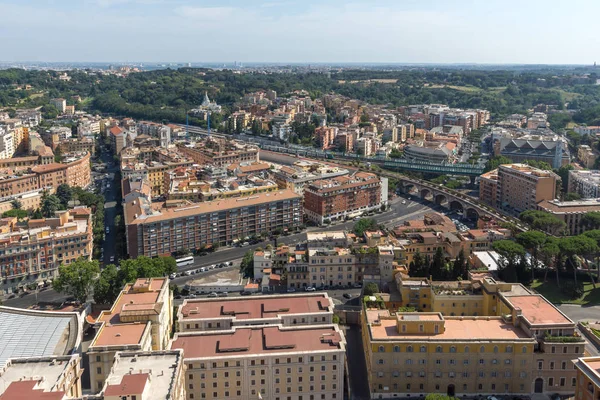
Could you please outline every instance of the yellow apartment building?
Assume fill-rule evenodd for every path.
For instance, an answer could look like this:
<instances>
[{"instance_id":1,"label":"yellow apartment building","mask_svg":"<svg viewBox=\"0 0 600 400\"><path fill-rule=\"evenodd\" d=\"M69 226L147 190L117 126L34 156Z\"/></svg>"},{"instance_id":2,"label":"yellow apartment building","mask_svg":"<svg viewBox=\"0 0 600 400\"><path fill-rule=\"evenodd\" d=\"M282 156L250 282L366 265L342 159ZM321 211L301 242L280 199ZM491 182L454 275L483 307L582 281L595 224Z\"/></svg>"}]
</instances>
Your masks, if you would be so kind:
<instances>
[{"instance_id":1,"label":"yellow apartment building","mask_svg":"<svg viewBox=\"0 0 600 400\"><path fill-rule=\"evenodd\" d=\"M597 400L600 394L600 357L583 357L573 361L574 364L577 371L577 376L575 384L576 386L574 400Z\"/></svg>"}]
</instances>

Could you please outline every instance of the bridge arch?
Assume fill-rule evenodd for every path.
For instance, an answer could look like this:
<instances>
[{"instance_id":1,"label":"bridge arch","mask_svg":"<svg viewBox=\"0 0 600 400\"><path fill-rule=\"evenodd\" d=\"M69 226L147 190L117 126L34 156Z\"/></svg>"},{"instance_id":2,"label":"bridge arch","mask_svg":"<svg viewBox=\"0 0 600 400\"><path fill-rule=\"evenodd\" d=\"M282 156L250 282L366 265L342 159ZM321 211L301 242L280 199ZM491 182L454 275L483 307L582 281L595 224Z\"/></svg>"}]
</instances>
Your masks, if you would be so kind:
<instances>
[{"instance_id":1,"label":"bridge arch","mask_svg":"<svg viewBox=\"0 0 600 400\"><path fill-rule=\"evenodd\" d=\"M421 188L420 193L420 197L425 200L432 201L434 200L433 196L433 192L430 189L426 188Z\"/></svg>"},{"instance_id":2,"label":"bridge arch","mask_svg":"<svg viewBox=\"0 0 600 400\"><path fill-rule=\"evenodd\" d=\"M461 211L459 212L464 213L465 208L462 202L459 201L455 199L453 199L449 201L449 208L452 210Z\"/></svg>"},{"instance_id":3,"label":"bridge arch","mask_svg":"<svg viewBox=\"0 0 600 400\"><path fill-rule=\"evenodd\" d=\"M476 208L472 207L469 207L465 210L464 215L465 217L470 220L476 221L479 219L480 215L480 213Z\"/></svg>"},{"instance_id":4,"label":"bridge arch","mask_svg":"<svg viewBox=\"0 0 600 400\"><path fill-rule=\"evenodd\" d=\"M435 204L439 205L443 205L447 203L448 203L448 197L443 193L437 193L435 196Z\"/></svg>"},{"instance_id":5,"label":"bridge arch","mask_svg":"<svg viewBox=\"0 0 600 400\"><path fill-rule=\"evenodd\" d=\"M419 190L417 186L415 184L408 182L403 185L402 188L403 193L408 194L410 194L417 193Z\"/></svg>"}]
</instances>

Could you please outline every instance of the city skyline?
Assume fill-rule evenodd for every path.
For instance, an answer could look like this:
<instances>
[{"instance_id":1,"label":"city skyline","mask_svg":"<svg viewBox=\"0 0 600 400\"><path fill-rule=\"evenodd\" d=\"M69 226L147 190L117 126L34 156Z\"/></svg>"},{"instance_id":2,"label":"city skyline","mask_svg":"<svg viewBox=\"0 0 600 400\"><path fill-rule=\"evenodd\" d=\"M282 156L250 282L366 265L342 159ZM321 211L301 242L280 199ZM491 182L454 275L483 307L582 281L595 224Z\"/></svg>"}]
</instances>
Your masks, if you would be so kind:
<instances>
[{"instance_id":1,"label":"city skyline","mask_svg":"<svg viewBox=\"0 0 600 400\"><path fill-rule=\"evenodd\" d=\"M265 1L243 2L236 0L212 1L174 0L96 0L53 2L30 1L28 5L12 0L2 0L0 7L5 22L0 30L4 39L3 62L130 62L137 59L146 62L182 62L205 63L240 60L248 62L317 63L410 63L540 64L593 64L595 58L588 50L600 46L600 39L589 35L589 27L600 8L600 4L582 0L567 3L532 1L524 3L515 1L490 1L483 4L472 1L406 1L399 4L386 0L366 3L358 1L347 3L336 0L321 2ZM569 35L560 28L566 21L578 21L569 25ZM557 52L558 48L569 48L568 56ZM24 17L28 22L26 30L21 28Z\"/></svg>"}]
</instances>

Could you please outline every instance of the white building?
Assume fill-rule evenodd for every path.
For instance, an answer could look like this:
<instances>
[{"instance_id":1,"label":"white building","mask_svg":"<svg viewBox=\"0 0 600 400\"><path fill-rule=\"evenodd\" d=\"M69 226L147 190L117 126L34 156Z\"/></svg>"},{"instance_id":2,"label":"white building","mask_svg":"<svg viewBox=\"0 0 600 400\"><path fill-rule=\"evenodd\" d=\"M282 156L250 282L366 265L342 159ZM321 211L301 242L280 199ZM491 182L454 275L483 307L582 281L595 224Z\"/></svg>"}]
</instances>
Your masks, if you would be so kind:
<instances>
[{"instance_id":1,"label":"white building","mask_svg":"<svg viewBox=\"0 0 600 400\"><path fill-rule=\"evenodd\" d=\"M10 158L14 155L15 151L15 145L14 132L4 129L0 126L0 159L5 159Z\"/></svg>"}]
</instances>

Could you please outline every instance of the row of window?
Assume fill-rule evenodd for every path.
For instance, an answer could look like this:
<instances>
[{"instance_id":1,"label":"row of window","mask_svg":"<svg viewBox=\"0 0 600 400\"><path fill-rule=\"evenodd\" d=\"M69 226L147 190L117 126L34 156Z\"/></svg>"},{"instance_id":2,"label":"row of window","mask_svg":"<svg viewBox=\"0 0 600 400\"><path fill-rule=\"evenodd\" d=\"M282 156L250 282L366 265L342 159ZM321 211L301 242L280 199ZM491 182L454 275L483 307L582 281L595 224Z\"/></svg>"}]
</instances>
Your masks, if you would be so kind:
<instances>
[{"instance_id":1,"label":"row of window","mask_svg":"<svg viewBox=\"0 0 600 400\"><path fill-rule=\"evenodd\" d=\"M509 345L504 348L504 353L513 353L513 346ZM435 353L443 353L443 346L436 346ZM457 346L451 346L449 350L450 353L457 353ZM401 346L395 345L393 348L393 352L401 352ZM382 353L386 352L385 348L386 347L382 345L378 347L378 352ZM406 347L406 352L412 352L415 350L411 344ZM423 353L427 352L427 346L420 346L419 351ZM465 353L470 353L470 346L464 346L463 351ZM485 353L485 346L481 346L478 353ZM494 353L498 353L500 348L496 345L493 350ZM521 350L523 353L527 353L527 347L523 346ZM423 325L419 325L419 330L422 331L424 330Z\"/></svg>"},{"instance_id":2,"label":"row of window","mask_svg":"<svg viewBox=\"0 0 600 400\"><path fill-rule=\"evenodd\" d=\"M251 380L249 384L253 387L256 386L257 382L256 380ZM189 390L194 390L194 384L189 382L188 387ZM213 382L211 386L214 389L218 388L218 382ZM260 385L266 385L266 379L262 379L259 381ZM200 389L206 389L206 383L202 382L200 385ZM333 383L331 386L331 390L337 390L337 384ZM224 388L230 388L230 382L224 382ZM242 381L236 381L236 386L238 387L242 386ZM292 393L291 387L288 385L286 389L288 393ZM279 378L275 378L275 384L279 384L281 383ZM327 390L325 384L321 384L321 390ZM303 390L303 386L298 386L297 391L302 392ZM280 388L276 387L274 392L279 393L280 392ZM288 378L286 384L291 384L291 378ZM309 386L310 391L314 391L314 386ZM337 375L333 375L333 379L337 381ZM326 380L323 375L321 381L325 381ZM314 378L309 381L314 383ZM297 383L302 383L302 379Z\"/></svg>"},{"instance_id":3,"label":"row of window","mask_svg":"<svg viewBox=\"0 0 600 400\"><path fill-rule=\"evenodd\" d=\"M457 360L455 359L448 360L448 364L453 365L457 365ZM405 362L406 365L413 365L413 359L406 359ZM427 360L423 359L419 359L419 365L425 365ZM503 364L509 365L512 363L511 359L505 359ZM378 359L376 364L382 365L386 362L382 359ZM493 359L489 362L494 365L499 363L498 359ZM442 365L442 359L436 359L435 362L436 365ZM483 359L479 359L479 365L485 365L486 361ZM463 365L469 365L470 360L467 359L463 360ZM526 360L521 360L521 365L526 365ZM396 359L392 361L397 365L400 361ZM551 369L554 369L554 362L551 362ZM566 365L566 362L563 362L563 365Z\"/></svg>"},{"instance_id":4,"label":"row of window","mask_svg":"<svg viewBox=\"0 0 600 400\"><path fill-rule=\"evenodd\" d=\"M456 373L455 371L451 371L447 373L442 373L441 371L437 371L432 374L436 378L443 378L445 374L449 378L454 378L462 376L464 378L468 378L472 375L467 371L460 373ZM502 374L497 371L492 371L489 373L489 377L495 378L503 376L506 378L512 377L512 371L506 371ZM409 378L417 375L416 372L414 375L412 371L406 371L404 374L405 377ZM400 371L393 371L390 375L394 378L400 377ZM419 371L418 373L418 377L425 378L427 375L426 371ZM480 378L484 378L488 375L485 372L481 371L476 374ZM376 374L378 378L382 378L386 377L386 373L380 371ZM527 378L527 373L522 371L519 375L520 378Z\"/></svg>"},{"instance_id":5,"label":"row of window","mask_svg":"<svg viewBox=\"0 0 600 400\"><path fill-rule=\"evenodd\" d=\"M285 359L275 358L274 364L281 364L285 363L289 364L294 363L304 363L305 358L301 356L296 358L289 357ZM227 368L234 365L233 362L224 361L223 363L211 362L213 363L209 365L213 368ZM250 360L250 366L262 365L266 365L267 364L265 359L258 360ZM319 359L319 357L309 356L308 361L312 363ZM320 355L320 361L323 362L328 361L328 357L324 355ZM207 364L203 363L199 363L199 369L207 369ZM331 361L337 361L337 355L333 354L331 357ZM235 366L237 367L241 367L241 361L235 361ZM191 370L194 369L194 364L189 364L187 368ZM275 373L277 374L279 370L277 368ZM326 366L322 366L323 369Z\"/></svg>"},{"instance_id":6,"label":"row of window","mask_svg":"<svg viewBox=\"0 0 600 400\"><path fill-rule=\"evenodd\" d=\"M331 393L328 398L325 394L321 394L319 398L323 400L327 398L337 399L337 393ZM318 398L314 395L309 395L306 400L315 400ZM275 397L275 400L292 400L291 396L286 397L288 398L283 399L279 397ZM201 399L205 399L208 398L206 393L201 393L200 396ZM254 396L258 395L256 389L252 389L250 393ZM224 397L228 397L232 394L228 391L224 391ZM218 392L213 392L211 398L218 398ZM193 399L195 398L193 393L189 393L188 396L189 399ZM241 390L236 391L236 396L241 396ZM302 395L298 396L298 400L304 400ZM260 393L265 394L265 390L261 390ZM133 397L132 400L136 400Z\"/></svg>"}]
</instances>

